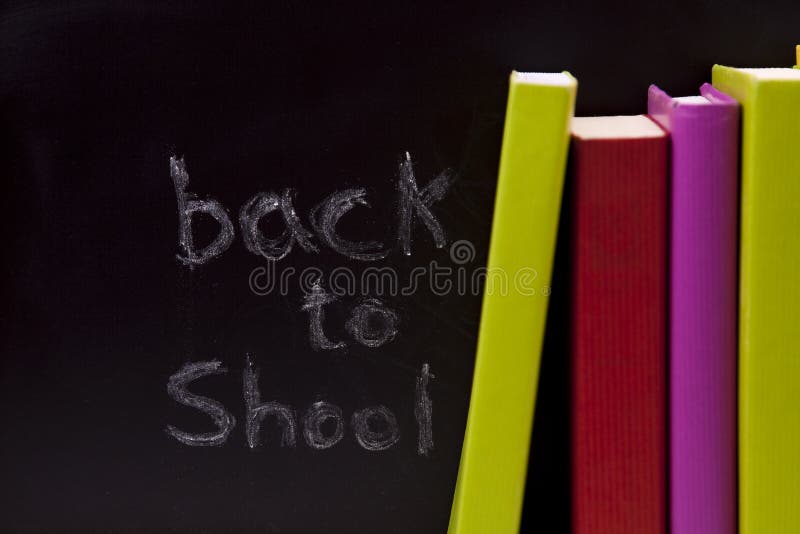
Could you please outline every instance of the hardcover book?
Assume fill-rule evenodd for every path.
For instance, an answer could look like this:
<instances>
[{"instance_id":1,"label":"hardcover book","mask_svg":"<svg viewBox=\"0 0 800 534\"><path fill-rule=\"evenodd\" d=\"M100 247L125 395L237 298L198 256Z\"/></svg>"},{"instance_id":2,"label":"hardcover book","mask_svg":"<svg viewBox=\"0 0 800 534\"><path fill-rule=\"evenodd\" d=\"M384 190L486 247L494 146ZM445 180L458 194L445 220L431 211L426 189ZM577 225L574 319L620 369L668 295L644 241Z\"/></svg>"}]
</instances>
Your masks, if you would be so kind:
<instances>
[{"instance_id":1,"label":"hardcover book","mask_svg":"<svg viewBox=\"0 0 800 534\"><path fill-rule=\"evenodd\" d=\"M800 388L800 200L800 70L789 68L734 68L715 65L712 76L714 87L736 98L742 105L741 213L739 327L739 508L740 533L745 534L771 534L796 533L800 523Z\"/></svg>"},{"instance_id":2,"label":"hardcover book","mask_svg":"<svg viewBox=\"0 0 800 534\"><path fill-rule=\"evenodd\" d=\"M704 83L698 96L672 98L654 85L649 88L648 114L671 134L671 174L669 358L670 521L672 531L681 534L730 534L736 531L736 385L737 327L739 111L737 101Z\"/></svg>"},{"instance_id":3,"label":"hardcover book","mask_svg":"<svg viewBox=\"0 0 800 534\"><path fill-rule=\"evenodd\" d=\"M511 534L518 531L524 493L527 463L546 314L569 139L568 128L573 112L577 83L568 73L515 73L511 75L488 262L488 272L500 274L509 285L499 287L486 279L469 413L449 530L449 534Z\"/></svg>"},{"instance_id":4,"label":"hardcover book","mask_svg":"<svg viewBox=\"0 0 800 534\"><path fill-rule=\"evenodd\" d=\"M575 118L572 125L573 257L571 320L573 533L578 534L663 534L666 528L666 335L668 134L647 116Z\"/></svg>"}]
</instances>

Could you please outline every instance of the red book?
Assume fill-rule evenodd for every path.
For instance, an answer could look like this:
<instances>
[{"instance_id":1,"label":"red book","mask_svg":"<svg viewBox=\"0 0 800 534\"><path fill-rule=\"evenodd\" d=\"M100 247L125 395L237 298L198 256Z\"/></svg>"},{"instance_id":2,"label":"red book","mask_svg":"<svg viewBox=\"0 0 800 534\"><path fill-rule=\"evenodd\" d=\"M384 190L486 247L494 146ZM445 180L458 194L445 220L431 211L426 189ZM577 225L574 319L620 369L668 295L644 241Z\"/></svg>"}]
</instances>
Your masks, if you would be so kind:
<instances>
[{"instance_id":1,"label":"red book","mask_svg":"<svg viewBox=\"0 0 800 534\"><path fill-rule=\"evenodd\" d=\"M575 118L572 129L573 249L571 330L573 534L662 534L666 532L666 379L666 294L667 274L668 136L657 124L643 116Z\"/></svg>"}]
</instances>

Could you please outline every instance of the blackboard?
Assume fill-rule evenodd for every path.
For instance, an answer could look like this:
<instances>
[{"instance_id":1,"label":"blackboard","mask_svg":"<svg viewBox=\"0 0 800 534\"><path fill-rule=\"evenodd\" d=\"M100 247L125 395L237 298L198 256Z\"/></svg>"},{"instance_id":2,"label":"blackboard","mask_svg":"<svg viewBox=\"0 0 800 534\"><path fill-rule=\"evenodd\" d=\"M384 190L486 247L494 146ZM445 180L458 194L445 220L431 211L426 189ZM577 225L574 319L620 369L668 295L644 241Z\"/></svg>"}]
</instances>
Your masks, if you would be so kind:
<instances>
[{"instance_id":1,"label":"blackboard","mask_svg":"<svg viewBox=\"0 0 800 534\"><path fill-rule=\"evenodd\" d=\"M471 9L457 3L342 6L272 3L246 8L219 3L113 2L7 3L0 13L0 154L2 160L3 264L0 472L0 529L257 530L262 532L439 533L446 531L467 411L481 294L469 283L486 258L509 70L572 71L579 79L578 114L643 112L646 86L653 81L675 94L693 94L714 62L764 66L790 64L797 8L741 4L737 16L720 18L725 2L694 4L691 18L645 2L638 6L569 1ZM569 262L559 242L533 442L524 531L542 522L569 525L565 296ZM334 294L330 273L343 268L359 283L368 268L389 269L401 287L422 267L426 273L411 292L358 286L356 291ZM451 286L435 287L431 273L446 268ZM284 273L287 287L268 287ZM219 246L200 254L216 238Z\"/></svg>"}]
</instances>

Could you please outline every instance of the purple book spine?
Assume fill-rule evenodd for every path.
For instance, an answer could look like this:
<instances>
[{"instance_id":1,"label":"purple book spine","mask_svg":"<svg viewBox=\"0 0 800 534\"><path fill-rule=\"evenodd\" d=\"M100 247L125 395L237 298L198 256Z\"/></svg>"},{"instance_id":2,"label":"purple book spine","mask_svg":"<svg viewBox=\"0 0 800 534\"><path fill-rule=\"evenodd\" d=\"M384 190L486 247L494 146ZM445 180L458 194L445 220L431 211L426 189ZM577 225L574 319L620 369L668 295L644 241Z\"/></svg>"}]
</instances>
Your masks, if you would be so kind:
<instances>
[{"instance_id":1,"label":"purple book spine","mask_svg":"<svg viewBox=\"0 0 800 534\"><path fill-rule=\"evenodd\" d=\"M670 311L670 400L670 521L672 534L735 534L737 527L737 441L736 431L738 215L739 109L735 100L706 84L699 91L706 101L674 99L655 86L649 87L648 110L651 117L671 134Z\"/></svg>"}]
</instances>

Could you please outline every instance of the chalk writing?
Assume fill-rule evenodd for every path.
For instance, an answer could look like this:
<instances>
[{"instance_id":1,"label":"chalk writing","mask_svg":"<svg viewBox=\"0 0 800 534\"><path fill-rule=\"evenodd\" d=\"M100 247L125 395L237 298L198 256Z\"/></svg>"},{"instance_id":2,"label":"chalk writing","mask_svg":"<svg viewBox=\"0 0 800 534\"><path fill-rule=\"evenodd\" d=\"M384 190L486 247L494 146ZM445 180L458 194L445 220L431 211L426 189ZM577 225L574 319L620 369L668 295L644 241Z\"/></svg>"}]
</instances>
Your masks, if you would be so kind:
<instances>
[{"instance_id":1,"label":"chalk writing","mask_svg":"<svg viewBox=\"0 0 800 534\"><path fill-rule=\"evenodd\" d=\"M279 194L273 191L255 193L239 210L238 223L245 248L251 253L265 258L271 267L298 248L309 254L319 253L321 244L351 260L372 262L386 258L392 251L376 240L350 240L337 232L338 222L357 207L370 208L365 188L351 188L333 192L309 212L307 228L294 209L295 190L286 187ZM342 441L348 422L339 406L324 400L314 401L299 420L293 407L274 400L262 402L259 386L259 371L248 354L242 376L246 443L251 450L261 446L261 428L267 422L278 425L281 433L279 447L295 448L299 430L307 446L316 450L329 449ZM234 226L226 209L219 201L209 198L201 199L189 190L189 176L183 159L173 155L169 162L178 208L178 261L191 267L205 263L225 252L235 239ZM447 244L445 231L433 211L433 205L444 199L456 176L449 170L444 170L423 187L418 186L410 153L406 152L400 159L396 176L397 246L404 255L411 255L413 223L418 219L430 234L437 249ZM219 401L190 392L187 387L199 378L228 372L218 360L185 364L168 379L167 393L177 402L208 415L216 427L215 431L192 434L168 424L165 432L180 443L192 446L222 446L237 423L234 417ZM343 328L357 344L373 350L392 342L398 334L400 316L382 301L364 296L352 308ZM349 420L355 440L364 450L385 451L399 442L401 433L396 416L388 407L381 404L357 409ZM337 298L322 286L322 269L310 267L315 271L304 288L301 310L308 314L308 342L312 349L328 351L347 348L346 341L332 339L326 334L325 307L337 303ZM434 448L433 431L433 405L430 394L431 367L425 362L415 383L413 408L417 429L416 453L428 457ZM199 249L195 242L193 218L201 213L210 216L218 225L217 236L207 245ZM267 217L279 217L283 228L277 236L266 236L259 224ZM381 288L387 273L370 266L364 273L366 279Z\"/></svg>"},{"instance_id":2,"label":"chalk writing","mask_svg":"<svg viewBox=\"0 0 800 534\"><path fill-rule=\"evenodd\" d=\"M277 262L290 254L296 242L306 253L316 253L320 249L314 242L314 234L304 227L293 206L294 190L287 188L279 195L273 192L260 192L251 197L239 210L239 224L245 247L249 252ZM179 261L190 266L202 264L220 255L230 247L235 237L234 226L224 206L215 199L200 199L188 192L189 176L183 159L173 155L170 159L170 172L175 191L179 217ZM441 248L447 243L443 227L431 209L434 203L443 199L456 175L449 169L442 172L420 190L417 184L410 155L407 151L399 164L397 176L397 217L398 223L397 240L403 253L411 255L411 235L415 214L432 235L436 247ZM387 257L390 251L377 241L351 241L340 236L335 227L344 215L357 206L369 207L364 188L355 188L334 192L309 212L309 222L320 241L343 256L359 261L373 261ZM198 251L194 243L192 217L200 212L210 216L219 224L219 231L212 242ZM266 237L258 225L259 221L273 213L280 213L285 228L278 237Z\"/></svg>"},{"instance_id":3,"label":"chalk writing","mask_svg":"<svg viewBox=\"0 0 800 534\"><path fill-rule=\"evenodd\" d=\"M294 447L296 442L296 417L293 409L289 406L274 402L261 403L258 385L258 372L248 355L243 376L243 388L246 410L246 435L249 447L254 449L258 444L258 436L262 422L268 417L273 416L282 428L281 447Z\"/></svg>"},{"instance_id":4,"label":"chalk writing","mask_svg":"<svg viewBox=\"0 0 800 534\"><path fill-rule=\"evenodd\" d=\"M396 443L400 438L399 428L394 414L384 406L380 405L362 409L354 413L352 417L352 424L357 442L365 449L371 451L381 451L387 449ZM382 425L384 430L373 430L374 425Z\"/></svg>"},{"instance_id":5,"label":"chalk writing","mask_svg":"<svg viewBox=\"0 0 800 534\"><path fill-rule=\"evenodd\" d=\"M189 433L168 424L165 432L181 443L190 446L223 446L236 424L234 416L218 401L189 392L186 387L194 381L207 376L227 374L227 370L216 360L185 364L169 378L167 388L169 395L180 404L194 408L210 416L218 430L204 433ZM259 371L248 354L242 378L247 445L251 450L259 447L259 435L262 423L270 418L281 428L280 447L295 448L297 440L297 416L293 407L276 401L262 402L258 383ZM399 442L401 433L396 417L390 409L382 404L358 409L349 419L355 440L364 449L370 451L385 451ZM346 420L340 407L330 402L321 400L313 403L306 411L302 419L302 435L307 446L316 450L325 450L340 443L345 435ZM428 456L433 448L432 405L428 392L430 375L429 365L425 362L416 381L414 413L417 423L417 453L422 456Z\"/></svg>"},{"instance_id":6,"label":"chalk writing","mask_svg":"<svg viewBox=\"0 0 800 534\"><path fill-rule=\"evenodd\" d=\"M418 433L417 452L423 456L428 456L434 447L432 419L433 408L431 399L428 391L430 378L434 377L430 372L430 367L428 363L423 364L420 376L416 379L415 400L415 417L418 427Z\"/></svg>"},{"instance_id":7,"label":"chalk writing","mask_svg":"<svg viewBox=\"0 0 800 534\"><path fill-rule=\"evenodd\" d=\"M321 281L317 280L312 287L310 292L304 296L302 310L309 312L309 342L311 347L315 350L330 350L342 348L347 345L343 342L333 342L328 339L324 332L323 326L324 316L324 306L335 301L335 297L325 292L321 285Z\"/></svg>"},{"instance_id":8,"label":"chalk writing","mask_svg":"<svg viewBox=\"0 0 800 534\"><path fill-rule=\"evenodd\" d=\"M299 244L306 252L317 252L318 248L312 241L313 235L303 227L293 208L292 201L293 190L287 188L280 197L273 193L259 193L242 206L239 217L240 225L244 242L247 250L254 254L262 256L269 260L278 261L290 253L295 242ZM259 221L264 217L278 210L282 216L285 228L282 234L277 238L267 238L261 231L258 226Z\"/></svg>"},{"instance_id":9,"label":"chalk writing","mask_svg":"<svg viewBox=\"0 0 800 534\"><path fill-rule=\"evenodd\" d=\"M443 248L446 244L445 233L441 225L429 208L433 203L444 198L453 179L452 171L446 170L435 178L424 188L420 191L417 186L410 154L406 152L399 165L399 174L397 186L400 195L398 240L404 254L411 255L411 231L413 215L417 213L432 235L437 248Z\"/></svg>"},{"instance_id":10,"label":"chalk writing","mask_svg":"<svg viewBox=\"0 0 800 534\"><path fill-rule=\"evenodd\" d=\"M365 189L348 189L333 194L312 210L310 216L311 224L325 243L331 248L341 254L350 258L365 261L372 261L383 258L390 252L382 249L384 244L373 241L356 242L347 240L339 236L336 231L336 226L340 218L351 209L358 205L370 207L365 198L366 193Z\"/></svg>"},{"instance_id":11,"label":"chalk writing","mask_svg":"<svg viewBox=\"0 0 800 534\"><path fill-rule=\"evenodd\" d=\"M337 444L344 437L344 422L341 408L335 405L322 401L318 401L311 405L304 417L303 424L303 433L305 440L309 447L320 450L329 448ZM334 427L334 431L328 435L324 434L322 426L329 421L333 421Z\"/></svg>"},{"instance_id":12,"label":"chalk writing","mask_svg":"<svg viewBox=\"0 0 800 534\"><path fill-rule=\"evenodd\" d=\"M178 205L179 223L179 244L182 252L177 255L178 260L187 265L196 265L204 263L221 254L230 246L234 239L234 229L229 216L221 203L212 199L201 200L187 191L189 178L183 158L170 157L170 172L174 185ZM192 227L192 216L197 213L206 213L214 218L220 226L218 234L212 242L198 251L194 245Z\"/></svg>"},{"instance_id":13,"label":"chalk writing","mask_svg":"<svg viewBox=\"0 0 800 534\"><path fill-rule=\"evenodd\" d=\"M178 429L170 425L166 428L167 433L183 444L193 446L214 446L221 445L227 440L228 436L235 425L235 418L217 401L191 393L186 388L189 383L205 376L223 374L228 371L216 360L204 362L187 363L168 379L167 390L169 395L176 401L181 404L192 407L209 415L218 428L216 432L193 434Z\"/></svg>"},{"instance_id":14,"label":"chalk writing","mask_svg":"<svg viewBox=\"0 0 800 534\"><path fill-rule=\"evenodd\" d=\"M357 342L371 348L377 348L392 340L397 333L398 316L377 299L368 299L357 306L353 311L352 316L346 324L346 328Z\"/></svg>"}]
</instances>

